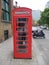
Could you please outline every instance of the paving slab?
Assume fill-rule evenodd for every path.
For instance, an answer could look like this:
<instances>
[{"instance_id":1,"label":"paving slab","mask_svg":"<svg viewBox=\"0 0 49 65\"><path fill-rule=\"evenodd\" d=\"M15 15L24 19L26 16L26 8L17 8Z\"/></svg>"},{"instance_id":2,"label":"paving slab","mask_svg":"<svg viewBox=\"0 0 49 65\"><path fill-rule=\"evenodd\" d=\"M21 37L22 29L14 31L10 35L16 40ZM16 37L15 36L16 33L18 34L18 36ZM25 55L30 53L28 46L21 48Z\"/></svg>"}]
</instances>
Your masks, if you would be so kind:
<instances>
[{"instance_id":1,"label":"paving slab","mask_svg":"<svg viewBox=\"0 0 49 65\"><path fill-rule=\"evenodd\" d=\"M39 65L37 58L37 55L35 51L33 45L32 48L32 59L14 59L13 56L13 38L11 38L1 43L0 44L0 65Z\"/></svg>"}]
</instances>

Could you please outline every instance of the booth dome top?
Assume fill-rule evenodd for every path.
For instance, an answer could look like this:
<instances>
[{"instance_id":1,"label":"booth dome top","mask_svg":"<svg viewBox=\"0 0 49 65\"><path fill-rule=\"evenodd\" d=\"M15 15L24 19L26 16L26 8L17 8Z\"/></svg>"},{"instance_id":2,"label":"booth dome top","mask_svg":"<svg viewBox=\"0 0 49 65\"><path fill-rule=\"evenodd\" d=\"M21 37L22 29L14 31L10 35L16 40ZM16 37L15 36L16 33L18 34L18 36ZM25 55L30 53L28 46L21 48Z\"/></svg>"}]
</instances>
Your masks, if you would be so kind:
<instances>
[{"instance_id":1,"label":"booth dome top","mask_svg":"<svg viewBox=\"0 0 49 65\"><path fill-rule=\"evenodd\" d=\"M19 9L23 9L26 10L24 9L28 10L32 11L33 10L27 7L15 7L14 10Z\"/></svg>"},{"instance_id":2,"label":"booth dome top","mask_svg":"<svg viewBox=\"0 0 49 65\"><path fill-rule=\"evenodd\" d=\"M15 7L13 10L13 15L29 15L27 14L32 15L32 9L25 7Z\"/></svg>"}]
</instances>

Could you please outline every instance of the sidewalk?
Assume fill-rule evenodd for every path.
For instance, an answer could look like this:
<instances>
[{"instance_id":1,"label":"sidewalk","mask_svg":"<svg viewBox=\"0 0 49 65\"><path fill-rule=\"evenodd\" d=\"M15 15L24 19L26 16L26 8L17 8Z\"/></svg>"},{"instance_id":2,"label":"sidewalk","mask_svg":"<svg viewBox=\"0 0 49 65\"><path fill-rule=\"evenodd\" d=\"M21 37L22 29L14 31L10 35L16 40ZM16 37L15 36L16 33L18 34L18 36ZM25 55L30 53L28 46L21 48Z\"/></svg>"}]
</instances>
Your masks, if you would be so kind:
<instances>
[{"instance_id":1,"label":"sidewalk","mask_svg":"<svg viewBox=\"0 0 49 65\"><path fill-rule=\"evenodd\" d=\"M1 43L0 44L0 65L39 65L38 62L36 54L34 50L34 46L33 48L32 55L32 59L14 59L13 56L13 39L11 38Z\"/></svg>"}]
</instances>

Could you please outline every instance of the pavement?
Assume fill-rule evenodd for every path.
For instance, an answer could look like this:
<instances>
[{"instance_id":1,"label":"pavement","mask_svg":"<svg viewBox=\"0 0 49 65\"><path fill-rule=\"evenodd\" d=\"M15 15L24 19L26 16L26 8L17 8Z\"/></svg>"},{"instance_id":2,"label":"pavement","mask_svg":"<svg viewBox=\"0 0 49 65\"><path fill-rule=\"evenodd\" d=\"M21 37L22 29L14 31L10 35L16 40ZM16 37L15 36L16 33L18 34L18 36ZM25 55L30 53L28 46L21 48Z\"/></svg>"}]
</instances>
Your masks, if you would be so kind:
<instances>
[{"instance_id":1,"label":"pavement","mask_svg":"<svg viewBox=\"0 0 49 65\"><path fill-rule=\"evenodd\" d=\"M39 38L37 39L33 39L32 37L32 59L14 59L13 54L13 38L12 37L5 41L1 43L0 44L0 65L49 65L49 30L44 30L45 36L47 38L43 39Z\"/></svg>"},{"instance_id":2,"label":"pavement","mask_svg":"<svg viewBox=\"0 0 49 65\"><path fill-rule=\"evenodd\" d=\"M45 33L46 38L44 39L39 39L41 38L37 39L33 39L32 37L32 59L14 59L13 54L13 38L12 37L5 41L1 43L0 44L0 65L49 65L49 31L47 30L44 31Z\"/></svg>"},{"instance_id":3,"label":"pavement","mask_svg":"<svg viewBox=\"0 0 49 65\"><path fill-rule=\"evenodd\" d=\"M45 63L41 55L40 56L40 52L36 45L34 40L32 38L32 59L14 59L13 56L13 38L9 38L9 39L1 43L0 44L0 65L45 65Z\"/></svg>"}]
</instances>

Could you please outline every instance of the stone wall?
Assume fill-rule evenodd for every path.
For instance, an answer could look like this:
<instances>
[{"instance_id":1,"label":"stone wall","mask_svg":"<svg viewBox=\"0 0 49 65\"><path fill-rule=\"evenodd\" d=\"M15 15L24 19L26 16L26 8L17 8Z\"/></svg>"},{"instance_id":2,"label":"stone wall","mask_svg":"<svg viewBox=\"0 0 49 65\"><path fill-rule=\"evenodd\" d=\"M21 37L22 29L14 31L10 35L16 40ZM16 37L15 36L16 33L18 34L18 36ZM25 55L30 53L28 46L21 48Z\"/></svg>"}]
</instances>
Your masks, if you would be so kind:
<instances>
[{"instance_id":1,"label":"stone wall","mask_svg":"<svg viewBox=\"0 0 49 65\"><path fill-rule=\"evenodd\" d=\"M4 41L4 30L8 30L9 34L9 37L13 36L12 35L12 23L11 25L12 20L12 18L10 23L8 23L4 21L2 21L2 2L1 1L3 0L0 0L0 42ZM9 2L11 3L11 13L12 11L13 3ZM12 0L10 1L14 2Z\"/></svg>"}]
</instances>

